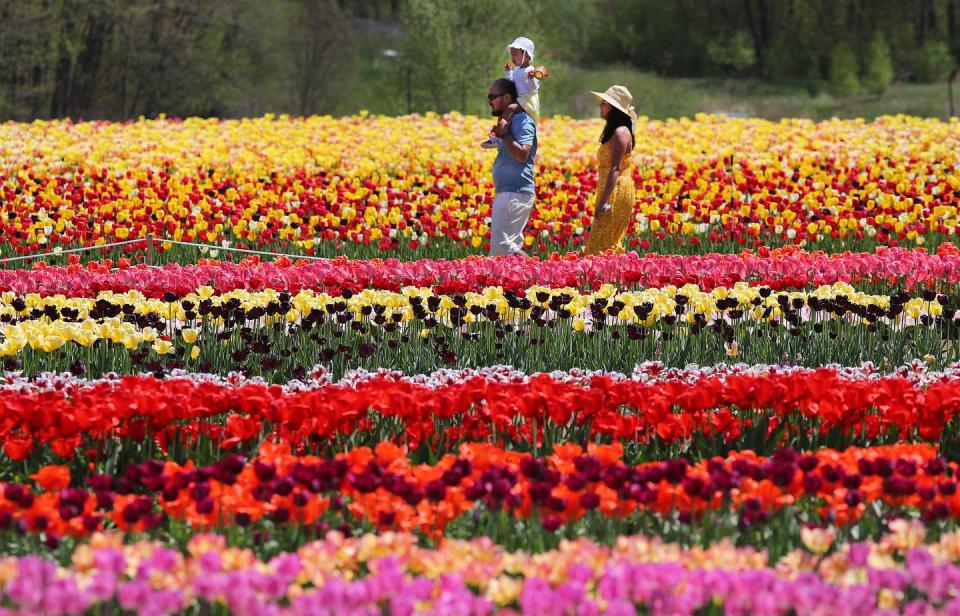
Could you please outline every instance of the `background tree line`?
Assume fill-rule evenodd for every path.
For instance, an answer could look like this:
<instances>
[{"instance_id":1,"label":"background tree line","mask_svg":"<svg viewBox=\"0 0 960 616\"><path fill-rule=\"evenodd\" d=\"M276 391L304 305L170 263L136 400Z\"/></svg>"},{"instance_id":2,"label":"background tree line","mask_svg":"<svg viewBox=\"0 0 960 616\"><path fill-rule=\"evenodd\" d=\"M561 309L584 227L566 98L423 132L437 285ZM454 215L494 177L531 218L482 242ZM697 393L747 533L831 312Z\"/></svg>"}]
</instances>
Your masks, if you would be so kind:
<instances>
[{"instance_id":1,"label":"background tree line","mask_svg":"<svg viewBox=\"0 0 960 616\"><path fill-rule=\"evenodd\" d=\"M960 0L299 0L198 2L194 0L1 0L0 5L0 120L56 117L122 119L161 114L234 117L267 113L348 113L389 100L394 111L482 110L477 94L501 71L505 43L520 33L533 37L542 52L537 59L553 68L555 92L565 92L564 76L610 64L671 77L721 77L797 84L812 92L881 94L893 81L943 82L960 60Z\"/></svg>"},{"instance_id":2,"label":"background tree line","mask_svg":"<svg viewBox=\"0 0 960 616\"><path fill-rule=\"evenodd\" d=\"M607 59L623 58L638 66L672 75L722 74L804 82L812 88L826 87L844 91L863 89L882 90L893 78L926 82L945 79L960 57L960 2L953 0L677 0L665 2L635 0L631 2L603 1L610 15L595 40L597 56Z\"/></svg>"},{"instance_id":3,"label":"background tree line","mask_svg":"<svg viewBox=\"0 0 960 616\"><path fill-rule=\"evenodd\" d=\"M336 90L331 82L346 73L351 54L343 52L352 45L349 17L334 0L225 0L218 2L187 0L1 0L0 5L0 118L26 119L56 117L123 119L162 114L175 115L233 116L256 115L271 111L305 114L320 112L334 103Z\"/></svg>"}]
</instances>

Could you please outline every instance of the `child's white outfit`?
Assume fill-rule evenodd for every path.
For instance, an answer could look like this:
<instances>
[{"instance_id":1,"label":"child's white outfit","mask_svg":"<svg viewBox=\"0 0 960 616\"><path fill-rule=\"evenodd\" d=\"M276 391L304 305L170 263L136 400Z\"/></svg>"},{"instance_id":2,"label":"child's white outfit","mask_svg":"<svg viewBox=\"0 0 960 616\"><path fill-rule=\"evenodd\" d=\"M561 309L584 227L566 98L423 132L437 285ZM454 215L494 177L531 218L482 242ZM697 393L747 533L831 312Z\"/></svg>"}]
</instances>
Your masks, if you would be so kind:
<instances>
[{"instance_id":1,"label":"child's white outfit","mask_svg":"<svg viewBox=\"0 0 960 616\"><path fill-rule=\"evenodd\" d=\"M531 64L534 56L534 42L526 37L518 37L506 48L509 55L512 49L520 49L527 53L528 61L528 67L516 67L505 70L505 77L515 84L517 92L517 102L524 111L532 118L535 123L539 123L540 116L539 89L539 80L532 76L534 68ZM499 148L500 140L492 131L490 137L480 145L486 149Z\"/></svg>"},{"instance_id":2,"label":"child's white outfit","mask_svg":"<svg viewBox=\"0 0 960 616\"><path fill-rule=\"evenodd\" d=\"M540 116L539 89L539 80L532 76L533 68L531 65L524 68L518 67L505 71L505 77L513 82L516 86L518 97L517 102L532 118L535 122L539 123Z\"/></svg>"},{"instance_id":3,"label":"child's white outfit","mask_svg":"<svg viewBox=\"0 0 960 616\"><path fill-rule=\"evenodd\" d=\"M505 71L505 78L509 79L516 85L518 97L517 103L533 118L534 122L539 123L540 116L539 91L539 80L532 76L534 55L535 48L532 40L522 36L516 38L512 43L508 45L506 50L509 55L512 49L518 49L524 51L528 58L528 66L524 68L516 67Z\"/></svg>"}]
</instances>

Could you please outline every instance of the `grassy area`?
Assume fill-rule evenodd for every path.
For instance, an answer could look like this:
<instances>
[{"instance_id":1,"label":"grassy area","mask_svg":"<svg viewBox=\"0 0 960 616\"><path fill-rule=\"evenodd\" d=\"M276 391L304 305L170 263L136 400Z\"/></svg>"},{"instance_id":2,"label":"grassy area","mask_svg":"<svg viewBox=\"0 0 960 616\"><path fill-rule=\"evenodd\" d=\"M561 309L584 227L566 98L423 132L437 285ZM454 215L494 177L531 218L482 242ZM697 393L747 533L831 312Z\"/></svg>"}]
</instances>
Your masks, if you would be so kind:
<instances>
[{"instance_id":1,"label":"grassy area","mask_svg":"<svg viewBox=\"0 0 960 616\"><path fill-rule=\"evenodd\" d=\"M844 97L834 97L826 93L812 95L805 88L793 86L781 86L748 81L726 81L688 80L689 98L685 102L700 111L732 111L752 116L776 119L787 117L805 117L814 119L841 118L872 118L883 115L903 114L946 119L949 114L947 84L928 84L896 83L881 96L862 94Z\"/></svg>"},{"instance_id":2,"label":"grassy area","mask_svg":"<svg viewBox=\"0 0 960 616\"><path fill-rule=\"evenodd\" d=\"M590 117L596 115L596 102L587 90L603 90L615 83L627 86L637 97L637 113L656 119L691 117L698 113L727 113L772 119L803 117L820 120L830 118L872 118L883 115L904 114L945 119L949 116L948 91L946 83L932 84L895 83L883 96L864 94L835 98L825 92L813 93L803 84L777 84L751 79L696 79L663 77L622 66L594 69L551 64L552 75L542 85L541 104L545 116L566 115L574 117ZM343 91L337 114L349 115L363 108L378 114L396 115L408 113L408 85L401 58L384 56L382 50L398 46L398 42L386 37L361 44L355 70L346 83L341 84ZM483 93L488 83L479 83L466 97L468 113L487 114ZM415 109L429 107L429 94L422 83L409 83L410 95ZM956 88L955 114L960 110L960 84ZM490 80L499 76L499 71L491 67Z\"/></svg>"}]
</instances>

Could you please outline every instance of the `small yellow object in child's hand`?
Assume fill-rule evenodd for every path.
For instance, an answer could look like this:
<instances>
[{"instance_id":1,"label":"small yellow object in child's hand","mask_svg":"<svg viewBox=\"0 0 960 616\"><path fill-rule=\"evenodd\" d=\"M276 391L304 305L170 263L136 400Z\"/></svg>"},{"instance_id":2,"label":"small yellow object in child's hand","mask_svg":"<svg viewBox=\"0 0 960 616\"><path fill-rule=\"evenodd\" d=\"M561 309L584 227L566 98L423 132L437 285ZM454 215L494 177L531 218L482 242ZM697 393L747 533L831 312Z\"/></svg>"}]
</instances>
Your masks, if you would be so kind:
<instances>
[{"instance_id":1,"label":"small yellow object in child's hand","mask_svg":"<svg viewBox=\"0 0 960 616\"><path fill-rule=\"evenodd\" d=\"M532 76L537 79L541 80L549 76L549 72L545 67L541 65L541 66L534 68L532 72Z\"/></svg>"}]
</instances>

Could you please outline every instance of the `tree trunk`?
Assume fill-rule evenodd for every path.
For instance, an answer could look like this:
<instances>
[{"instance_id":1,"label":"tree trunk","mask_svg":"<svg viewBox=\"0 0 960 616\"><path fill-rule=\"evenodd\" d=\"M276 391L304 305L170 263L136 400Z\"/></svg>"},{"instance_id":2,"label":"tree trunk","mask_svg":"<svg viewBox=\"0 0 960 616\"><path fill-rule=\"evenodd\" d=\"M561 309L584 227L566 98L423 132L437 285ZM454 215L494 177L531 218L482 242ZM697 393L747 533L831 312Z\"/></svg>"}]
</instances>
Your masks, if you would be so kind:
<instances>
[{"instance_id":1,"label":"tree trunk","mask_svg":"<svg viewBox=\"0 0 960 616\"><path fill-rule=\"evenodd\" d=\"M753 44L756 66L760 67L764 66L767 31L767 27L765 23L767 19L767 10L766 3L761 0L756 11L754 9L752 0L743 0L743 5L749 30Z\"/></svg>"},{"instance_id":2,"label":"tree trunk","mask_svg":"<svg viewBox=\"0 0 960 616\"><path fill-rule=\"evenodd\" d=\"M70 102L69 115L88 115L92 113L101 118L105 110L97 107L97 89L99 73L105 46L113 30L113 15L91 15L88 22L85 44L78 58L74 68L76 76L70 80L76 85L73 98Z\"/></svg>"}]
</instances>

